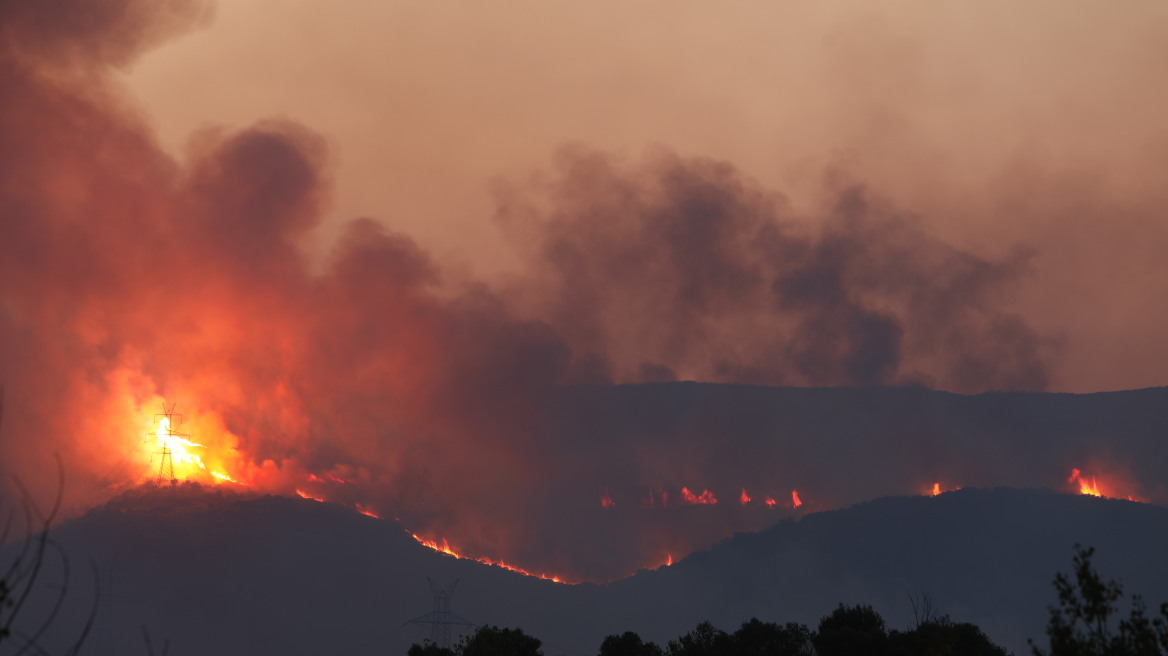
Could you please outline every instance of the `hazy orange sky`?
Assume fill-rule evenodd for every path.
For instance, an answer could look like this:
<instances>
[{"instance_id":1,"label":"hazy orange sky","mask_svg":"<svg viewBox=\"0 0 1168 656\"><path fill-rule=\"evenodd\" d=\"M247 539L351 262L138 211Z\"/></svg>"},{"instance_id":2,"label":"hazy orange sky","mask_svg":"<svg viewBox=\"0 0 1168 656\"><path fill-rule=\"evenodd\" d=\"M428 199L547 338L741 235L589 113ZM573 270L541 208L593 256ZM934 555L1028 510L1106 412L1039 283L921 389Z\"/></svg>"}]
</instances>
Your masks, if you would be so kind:
<instances>
[{"instance_id":1,"label":"hazy orange sky","mask_svg":"<svg viewBox=\"0 0 1168 656\"><path fill-rule=\"evenodd\" d=\"M126 82L166 147L179 156L193 133L211 126L238 128L268 117L287 117L318 131L328 140L335 195L315 249L323 254L345 220L366 215L414 237L446 264L448 276L500 274L514 267L514 249L499 234L491 188L500 179L521 183L547 169L557 148L575 142L635 161L650 147L725 160L811 218L826 175L842 174L867 186L902 212L917 215L933 236L991 259L1020 246L1035 250L1029 271L1009 301L1038 332L1057 341L1051 389L1091 391L1165 384L1168 351L1161 333L1168 314L1168 262L1161 253L1168 242L1168 41L1168 6L1156 1L1124 3L1122 10L1096 3L1034 2L635 2L616 1L459 3L370 0L347 2L233 0L218 5L206 26L147 54L127 70Z\"/></svg>"},{"instance_id":2,"label":"hazy orange sky","mask_svg":"<svg viewBox=\"0 0 1168 656\"><path fill-rule=\"evenodd\" d=\"M722 460L685 448L665 460L636 433L604 450L605 428L579 435L551 430L559 394L593 391L683 393L687 386L609 388L608 384L689 380L802 387L917 387L971 394L994 390L1087 392L1164 385L1168 278L1168 110L1168 5L1131 2L1119 14L1101 5L1049 3L542 2L445 3L158 0L62 0L58 3L0 2L0 383L4 397L0 471L32 482L32 497L53 498L58 455L70 478L65 505L74 512L160 475L157 412L177 404L208 470L189 462L177 478L209 482L215 472L276 494L334 481L329 500L362 504L486 556L512 558L572 507L597 509L602 490L705 489ZM1134 470L1139 453L1110 453L1112 435L1089 435L1081 453L1059 443L1035 443L1030 469L1010 478L993 444L979 446L984 470L918 444L949 436L923 429L867 460L852 492L823 488L814 459L793 457L754 481L725 483L780 497L796 486L827 505L941 483L1065 485L1069 469ZM691 427L694 443L717 452L728 422ZM562 456L576 453L574 439L616 469L607 474ZM754 460L777 436L764 430L739 455ZM589 549L548 547L548 559L588 557ZM564 545L588 527L569 521ZM676 426L653 436L672 444Z\"/></svg>"}]
</instances>

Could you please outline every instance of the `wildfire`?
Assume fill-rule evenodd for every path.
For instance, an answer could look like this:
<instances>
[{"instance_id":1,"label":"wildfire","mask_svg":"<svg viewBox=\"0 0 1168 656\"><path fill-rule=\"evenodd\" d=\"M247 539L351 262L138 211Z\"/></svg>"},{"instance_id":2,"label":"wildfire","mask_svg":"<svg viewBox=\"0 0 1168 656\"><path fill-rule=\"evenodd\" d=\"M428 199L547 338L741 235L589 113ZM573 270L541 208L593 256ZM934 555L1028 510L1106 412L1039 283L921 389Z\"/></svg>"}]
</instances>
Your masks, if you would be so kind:
<instances>
[{"instance_id":1,"label":"wildfire","mask_svg":"<svg viewBox=\"0 0 1168 656\"><path fill-rule=\"evenodd\" d=\"M494 560L489 558L468 556L451 547L446 539L442 539L441 544L434 540L424 538L414 533L409 533L411 537L424 546L438 552L460 559L476 561L486 565L502 568L525 576L537 578L565 585L568 581L556 575L528 571L524 569L507 563L502 560Z\"/></svg>"},{"instance_id":2,"label":"wildfire","mask_svg":"<svg viewBox=\"0 0 1168 656\"><path fill-rule=\"evenodd\" d=\"M718 500L708 489L704 489L701 494L696 495L690 491L687 487L683 487L681 491L682 499L684 503L692 505L710 505L717 504Z\"/></svg>"},{"instance_id":3,"label":"wildfire","mask_svg":"<svg viewBox=\"0 0 1168 656\"><path fill-rule=\"evenodd\" d=\"M923 495L928 496L938 496L943 493L962 489L959 487L955 487L947 489L942 488L939 482L934 482L931 487L926 487L922 492Z\"/></svg>"},{"instance_id":4,"label":"wildfire","mask_svg":"<svg viewBox=\"0 0 1168 656\"><path fill-rule=\"evenodd\" d=\"M201 458L197 455L188 451L186 447L194 447L205 448L205 446L189 440L182 435L173 431L169 417L163 415L160 419L156 433L160 446L165 450L169 450L172 459L175 464L194 464L204 471L206 468Z\"/></svg>"},{"instance_id":5,"label":"wildfire","mask_svg":"<svg viewBox=\"0 0 1168 656\"><path fill-rule=\"evenodd\" d=\"M777 503L775 499L767 495L764 500L765 504L769 507L772 508L776 507Z\"/></svg>"},{"instance_id":6,"label":"wildfire","mask_svg":"<svg viewBox=\"0 0 1168 656\"><path fill-rule=\"evenodd\" d=\"M611 497L608 492L607 487L600 501L603 508L607 509L615 507L615 501Z\"/></svg>"},{"instance_id":7,"label":"wildfire","mask_svg":"<svg viewBox=\"0 0 1168 656\"><path fill-rule=\"evenodd\" d=\"M320 502L325 502L325 499L315 496L309 494L299 489L295 489L296 494L303 498Z\"/></svg>"},{"instance_id":8,"label":"wildfire","mask_svg":"<svg viewBox=\"0 0 1168 656\"><path fill-rule=\"evenodd\" d=\"M751 502L752 499L744 488L742 488L741 493L739 497L739 501L741 505L745 505Z\"/></svg>"},{"instance_id":9,"label":"wildfire","mask_svg":"<svg viewBox=\"0 0 1168 656\"><path fill-rule=\"evenodd\" d=\"M249 486L248 484L241 481L237 480L226 474L218 471L210 471L211 475L219 480L233 483L244 486Z\"/></svg>"},{"instance_id":10,"label":"wildfire","mask_svg":"<svg viewBox=\"0 0 1168 656\"><path fill-rule=\"evenodd\" d=\"M359 503L355 504L355 508L358 512L362 514L373 518L380 519L380 516L376 513Z\"/></svg>"},{"instance_id":11,"label":"wildfire","mask_svg":"<svg viewBox=\"0 0 1168 656\"><path fill-rule=\"evenodd\" d=\"M792 503L792 507L796 508L800 507L803 503L801 500L797 491L793 489L791 493Z\"/></svg>"},{"instance_id":12,"label":"wildfire","mask_svg":"<svg viewBox=\"0 0 1168 656\"><path fill-rule=\"evenodd\" d=\"M1073 468L1067 483L1078 483L1081 494L1102 497L1104 496L1100 489L1095 477L1091 477L1089 480L1081 475L1081 470Z\"/></svg>"}]
</instances>

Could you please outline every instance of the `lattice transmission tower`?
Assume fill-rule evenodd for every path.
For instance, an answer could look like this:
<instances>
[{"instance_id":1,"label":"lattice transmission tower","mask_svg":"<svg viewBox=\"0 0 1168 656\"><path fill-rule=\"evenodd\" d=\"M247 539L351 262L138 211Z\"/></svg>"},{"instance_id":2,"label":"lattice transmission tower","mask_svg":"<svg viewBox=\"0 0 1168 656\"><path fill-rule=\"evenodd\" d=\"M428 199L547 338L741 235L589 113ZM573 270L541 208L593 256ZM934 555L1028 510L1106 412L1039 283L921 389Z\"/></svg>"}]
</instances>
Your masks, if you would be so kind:
<instances>
[{"instance_id":1,"label":"lattice transmission tower","mask_svg":"<svg viewBox=\"0 0 1168 656\"><path fill-rule=\"evenodd\" d=\"M451 627L473 627L475 624L451 611L451 599L459 580L455 580L448 588L444 589L427 576L434 598L434 611L409 621L405 624L415 624L421 626L429 626L431 631L431 643L445 649L451 649Z\"/></svg>"},{"instance_id":2,"label":"lattice transmission tower","mask_svg":"<svg viewBox=\"0 0 1168 656\"><path fill-rule=\"evenodd\" d=\"M191 435L175 431L176 426L181 424L183 420L183 415L174 412L175 404L172 404L169 408L163 403L163 412L154 415L154 420L157 425L164 417L166 421L164 428L146 435L158 437L160 432L164 432L168 440L176 438L184 440L188 439ZM172 450L169 441L163 440L161 450L155 454L160 456L159 468L155 484L161 486L168 482L171 486L177 485L177 480L174 474Z\"/></svg>"}]
</instances>

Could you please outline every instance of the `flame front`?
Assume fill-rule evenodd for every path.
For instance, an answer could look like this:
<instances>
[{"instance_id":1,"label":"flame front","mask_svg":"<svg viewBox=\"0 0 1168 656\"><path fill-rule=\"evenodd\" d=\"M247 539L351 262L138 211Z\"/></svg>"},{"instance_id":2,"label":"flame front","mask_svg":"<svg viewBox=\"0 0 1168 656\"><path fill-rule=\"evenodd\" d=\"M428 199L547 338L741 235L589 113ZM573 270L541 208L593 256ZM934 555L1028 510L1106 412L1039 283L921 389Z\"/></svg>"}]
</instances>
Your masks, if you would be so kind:
<instances>
[{"instance_id":1,"label":"flame front","mask_svg":"<svg viewBox=\"0 0 1168 656\"><path fill-rule=\"evenodd\" d=\"M683 502L690 505L713 505L719 503L714 494L707 489L704 489L701 494L694 495L687 487L682 487L681 494Z\"/></svg>"},{"instance_id":2,"label":"flame front","mask_svg":"<svg viewBox=\"0 0 1168 656\"><path fill-rule=\"evenodd\" d=\"M459 559L476 561L486 565L498 567L526 576L538 578L556 583L564 584L570 582L557 575L529 571L507 563L502 560L495 560L485 557L476 557L468 556L451 547L448 541L444 537L440 544L435 540L425 538L410 532L411 537L421 544L433 550Z\"/></svg>"}]
</instances>

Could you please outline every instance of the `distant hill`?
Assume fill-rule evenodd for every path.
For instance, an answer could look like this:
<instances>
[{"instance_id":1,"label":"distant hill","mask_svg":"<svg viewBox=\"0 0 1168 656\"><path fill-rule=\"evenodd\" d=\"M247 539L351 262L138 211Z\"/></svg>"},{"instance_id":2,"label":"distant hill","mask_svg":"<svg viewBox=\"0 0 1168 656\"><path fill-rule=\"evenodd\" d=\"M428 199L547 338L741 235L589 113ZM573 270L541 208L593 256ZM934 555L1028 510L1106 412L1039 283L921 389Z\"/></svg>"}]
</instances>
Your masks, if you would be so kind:
<instances>
[{"instance_id":1,"label":"distant hill","mask_svg":"<svg viewBox=\"0 0 1168 656\"><path fill-rule=\"evenodd\" d=\"M955 394L916 388L794 388L678 382L659 384L572 387L556 390L542 406L540 453L529 460L538 473L516 474L524 483L508 501L521 508L526 530L515 539L510 531L507 553L529 566L593 580L610 580L672 555L691 553L738 532L756 532L794 514L839 508L881 497L916 494L938 482L941 488L1041 488L1070 492L1078 488L1067 480L1075 467L1097 481L1106 494L1168 504L1168 387L1090 394L1015 393ZM720 501L716 507L659 509L644 507L651 490L667 490L674 505L683 485L698 493L707 489ZM435 530L458 544L476 536L465 526L479 523L469 520ZM486 507L472 518L520 515L512 508ZM796 488L804 505L793 514L789 494ZM744 488L754 499L745 507L737 502ZM778 500L773 511L761 505L765 495ZM602 509L600 499L607 492L616 506ZM464 497L474 498L474 490L455 486ZM500 474L497 485L507 487L510 477Z\"/></svg>"},{"instance_id":2,"label":"distant hill","mask_svg":"<svg viewBox=\"0 0 1168 656\"><path fill-rule=\"evenodd\" d=\"M432 610L427 575L444 586L460 578L452 610L476 622L520 627L545 641L545 654L594 654L604 635L631 629L659 642L675 637L706 618L730 630L749 617L814 624L839 603L872 603L894 626L905 627L911 619L907 595L928 593L939 611L979 625L995 640L1023 654L1026 637L1042 638L1055 572L1068 570L1074 543L1096 546L1099 571L1152 601L1168 600L1168 509L1145 504L1036 490L963 490L934 497L886 498L783 522L758 534L743 534L667 567L604 585L562 585L439 554L420 545L395 522L367 517L340 506L293 498L238 495L191 486L135 490L55 529L51 536L71 558L67 608L54 623L54 639L67 639L67 629L79 626L92 595L86 561L94 560L102 578L97 625L85 653L145 654L141 626L147 626L157 650L169 638L171 654L403 654L408 645L429 635L422 628L402 623ZM38 597L22 624L29 627L62 580L55 565L43 572ZM8 561L18 544L0 549L0 564Z\"/></svg>"}]
</instances>

